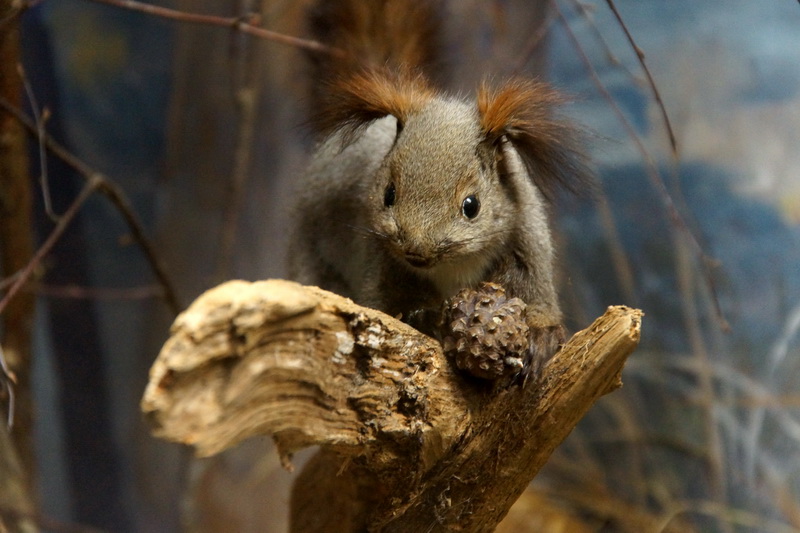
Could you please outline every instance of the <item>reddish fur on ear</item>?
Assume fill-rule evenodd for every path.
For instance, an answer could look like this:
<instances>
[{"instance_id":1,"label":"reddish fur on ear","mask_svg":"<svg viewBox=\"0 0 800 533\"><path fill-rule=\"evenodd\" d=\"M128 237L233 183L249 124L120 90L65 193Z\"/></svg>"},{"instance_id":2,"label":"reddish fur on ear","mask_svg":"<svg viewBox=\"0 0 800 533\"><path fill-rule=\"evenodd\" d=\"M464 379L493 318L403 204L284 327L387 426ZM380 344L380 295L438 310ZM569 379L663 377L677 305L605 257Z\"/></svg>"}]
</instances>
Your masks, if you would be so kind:
<instances>
[{"instance_id":1,"label":"reddish fur on ear","mask_svg":"<svg viewBox=\"0 0 800 533\"><path fill-rule=\"evenodd\" d=\"M401 123L405 122L410 115L418 111L437 95L422 75L405 70L390 71L386 69L372 69L362 71L351 76L335 80L329 84L328 91L323 101L322 106L314 121L318 131L325 135L330 135L333 131L342 130L346 141L373 121L391 114Z\"/></svg>"},{"instance_id":2,"label":"reddish fur on ear","mask_svg":"<svg viewBox=\"0 0 800 533\"><path fill-rule=\"evenodd\" d=\"M523 79L512 79L499 86L492 86L485 80L479 88L477 102L481 126L489 143L495 143L504 136L516 147L531 177L546 196L551 197L556 186L563 186L575 193L589 182L584 157L580 148L581 135L579 130L569 122L557 116L557 108L565 102L565 98L546 83Z\"/></svg>"}]
</instances>

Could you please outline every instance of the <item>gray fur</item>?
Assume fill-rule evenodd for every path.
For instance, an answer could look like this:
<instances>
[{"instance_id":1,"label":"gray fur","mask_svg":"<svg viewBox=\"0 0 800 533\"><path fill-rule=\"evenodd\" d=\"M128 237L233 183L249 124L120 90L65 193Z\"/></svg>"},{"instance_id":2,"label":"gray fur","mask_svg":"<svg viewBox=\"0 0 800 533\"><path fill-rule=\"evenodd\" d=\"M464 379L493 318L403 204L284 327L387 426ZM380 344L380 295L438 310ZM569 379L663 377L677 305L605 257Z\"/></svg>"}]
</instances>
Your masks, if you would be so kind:
<instances>
[{"instance_id":1,"label":"gray fur","mask_svg":"<svg viewBox=\"0 0 800 533\"><path fill-rule=\"evenodd\" d=\"M397 316L423 309L436 309L459 289L486 281L501 283L509 294L523 299L539 324L558 324L561 318L553 278L553 250L545 201L524 166L514 145L504 138L492 145L484 139L475 105L438 96L417 113L407 118L402 131L396 136L396 120L390 116L373 122L344 147L341 134L335 133L320 145L304 179L299 184L290 257L290 277L303 283L317 285ZM482 205L476 218L469 219L460 212L464 197L475 194ZM390 207L384 206L384 195L389 182L396 186L396 203ZM412 266L407 257L431 264L424 268Z\"/></svg>"}]
</instances>

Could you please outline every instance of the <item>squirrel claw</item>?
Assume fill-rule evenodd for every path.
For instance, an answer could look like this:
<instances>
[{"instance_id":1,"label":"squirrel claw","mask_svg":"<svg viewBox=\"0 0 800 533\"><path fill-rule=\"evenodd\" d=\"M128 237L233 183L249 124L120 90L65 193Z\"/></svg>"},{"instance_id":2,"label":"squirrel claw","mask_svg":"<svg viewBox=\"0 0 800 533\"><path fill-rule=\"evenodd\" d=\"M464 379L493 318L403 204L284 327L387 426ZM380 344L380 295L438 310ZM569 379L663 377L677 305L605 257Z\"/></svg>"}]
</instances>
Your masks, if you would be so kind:
<instances>
[{"instance_id":1,"label":"squirrel claw","mask_svg":"<svg viewBox=\"0 0 800 533\"><path fill-rule=\"evenodd\" d=\"M541 377L542 371L545 365L560 348L566 340L566 331L562 325L557 324L548 326L538 327L531 326L529 332L529 345L523 368L520 374L524 385L531 379L537 380Z\"/></svg>"}]
</instances>

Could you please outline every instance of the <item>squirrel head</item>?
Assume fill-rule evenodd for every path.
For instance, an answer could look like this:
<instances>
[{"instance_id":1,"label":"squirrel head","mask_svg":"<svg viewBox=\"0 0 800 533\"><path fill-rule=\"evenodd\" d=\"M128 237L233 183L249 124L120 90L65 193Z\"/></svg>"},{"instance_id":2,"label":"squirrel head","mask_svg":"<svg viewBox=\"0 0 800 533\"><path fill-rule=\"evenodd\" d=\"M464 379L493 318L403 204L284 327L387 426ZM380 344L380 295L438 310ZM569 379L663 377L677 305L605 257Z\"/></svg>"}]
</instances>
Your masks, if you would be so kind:
<instances>
[{"instance_id":1,"label":"squirrel head","mask_svg":"<svg viewBox=\"0 0 800 533\"><path fill-rule=\"evenodd\" d=\"M477 103L464 101L441 94L430 87L423 77L407 71L370 70L333 82L327 104L316 122L321 133L337 133L345 145L358 138L374 121L393 116L396 134L370 187L368 210L372 233L380 235L397 258L414 270L435 280L441 278L461 287L474 284L515 235L519 220L527 212L544 213L544 203L559 186L577 190L585 173L574 127L556 116L556 108L564 99L544 83L515 79L496 86L485 83L478 90Z\"/></svg>"}]
</instances>

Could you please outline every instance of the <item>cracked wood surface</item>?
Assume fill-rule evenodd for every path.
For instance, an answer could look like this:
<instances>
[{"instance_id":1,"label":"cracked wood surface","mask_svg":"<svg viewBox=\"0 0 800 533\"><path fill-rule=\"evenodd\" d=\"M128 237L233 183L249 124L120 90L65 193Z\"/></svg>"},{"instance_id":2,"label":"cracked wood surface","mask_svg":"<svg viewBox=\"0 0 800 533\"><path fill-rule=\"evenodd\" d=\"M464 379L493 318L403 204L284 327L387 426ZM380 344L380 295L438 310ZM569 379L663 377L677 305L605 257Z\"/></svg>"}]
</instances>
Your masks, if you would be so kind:
<instances>
[{"instance_id":1,"label":"cracked wood surface","mask_svg":"<svg viewBox=\"0 0 800 533\"><path fill-rule=\"evenodd\" d=\"M175 320L170 336L152 368L141 406L153 425L154 435L193 446L200 457L215 454L255 435L272 435L287 465L292 452L316 444L322 448L297 477L292 498L292 531L492 531L553 451L597 399L621 385L620 373L627 357L638 344L642 312L622 306L612 307L589 327L573 336L546 366L540 382L500 389L456 371L443 355L439 343L391 317L325 291L282 280L252 282L230 281L205 293Z\"/></svg>"}]
</instances>

